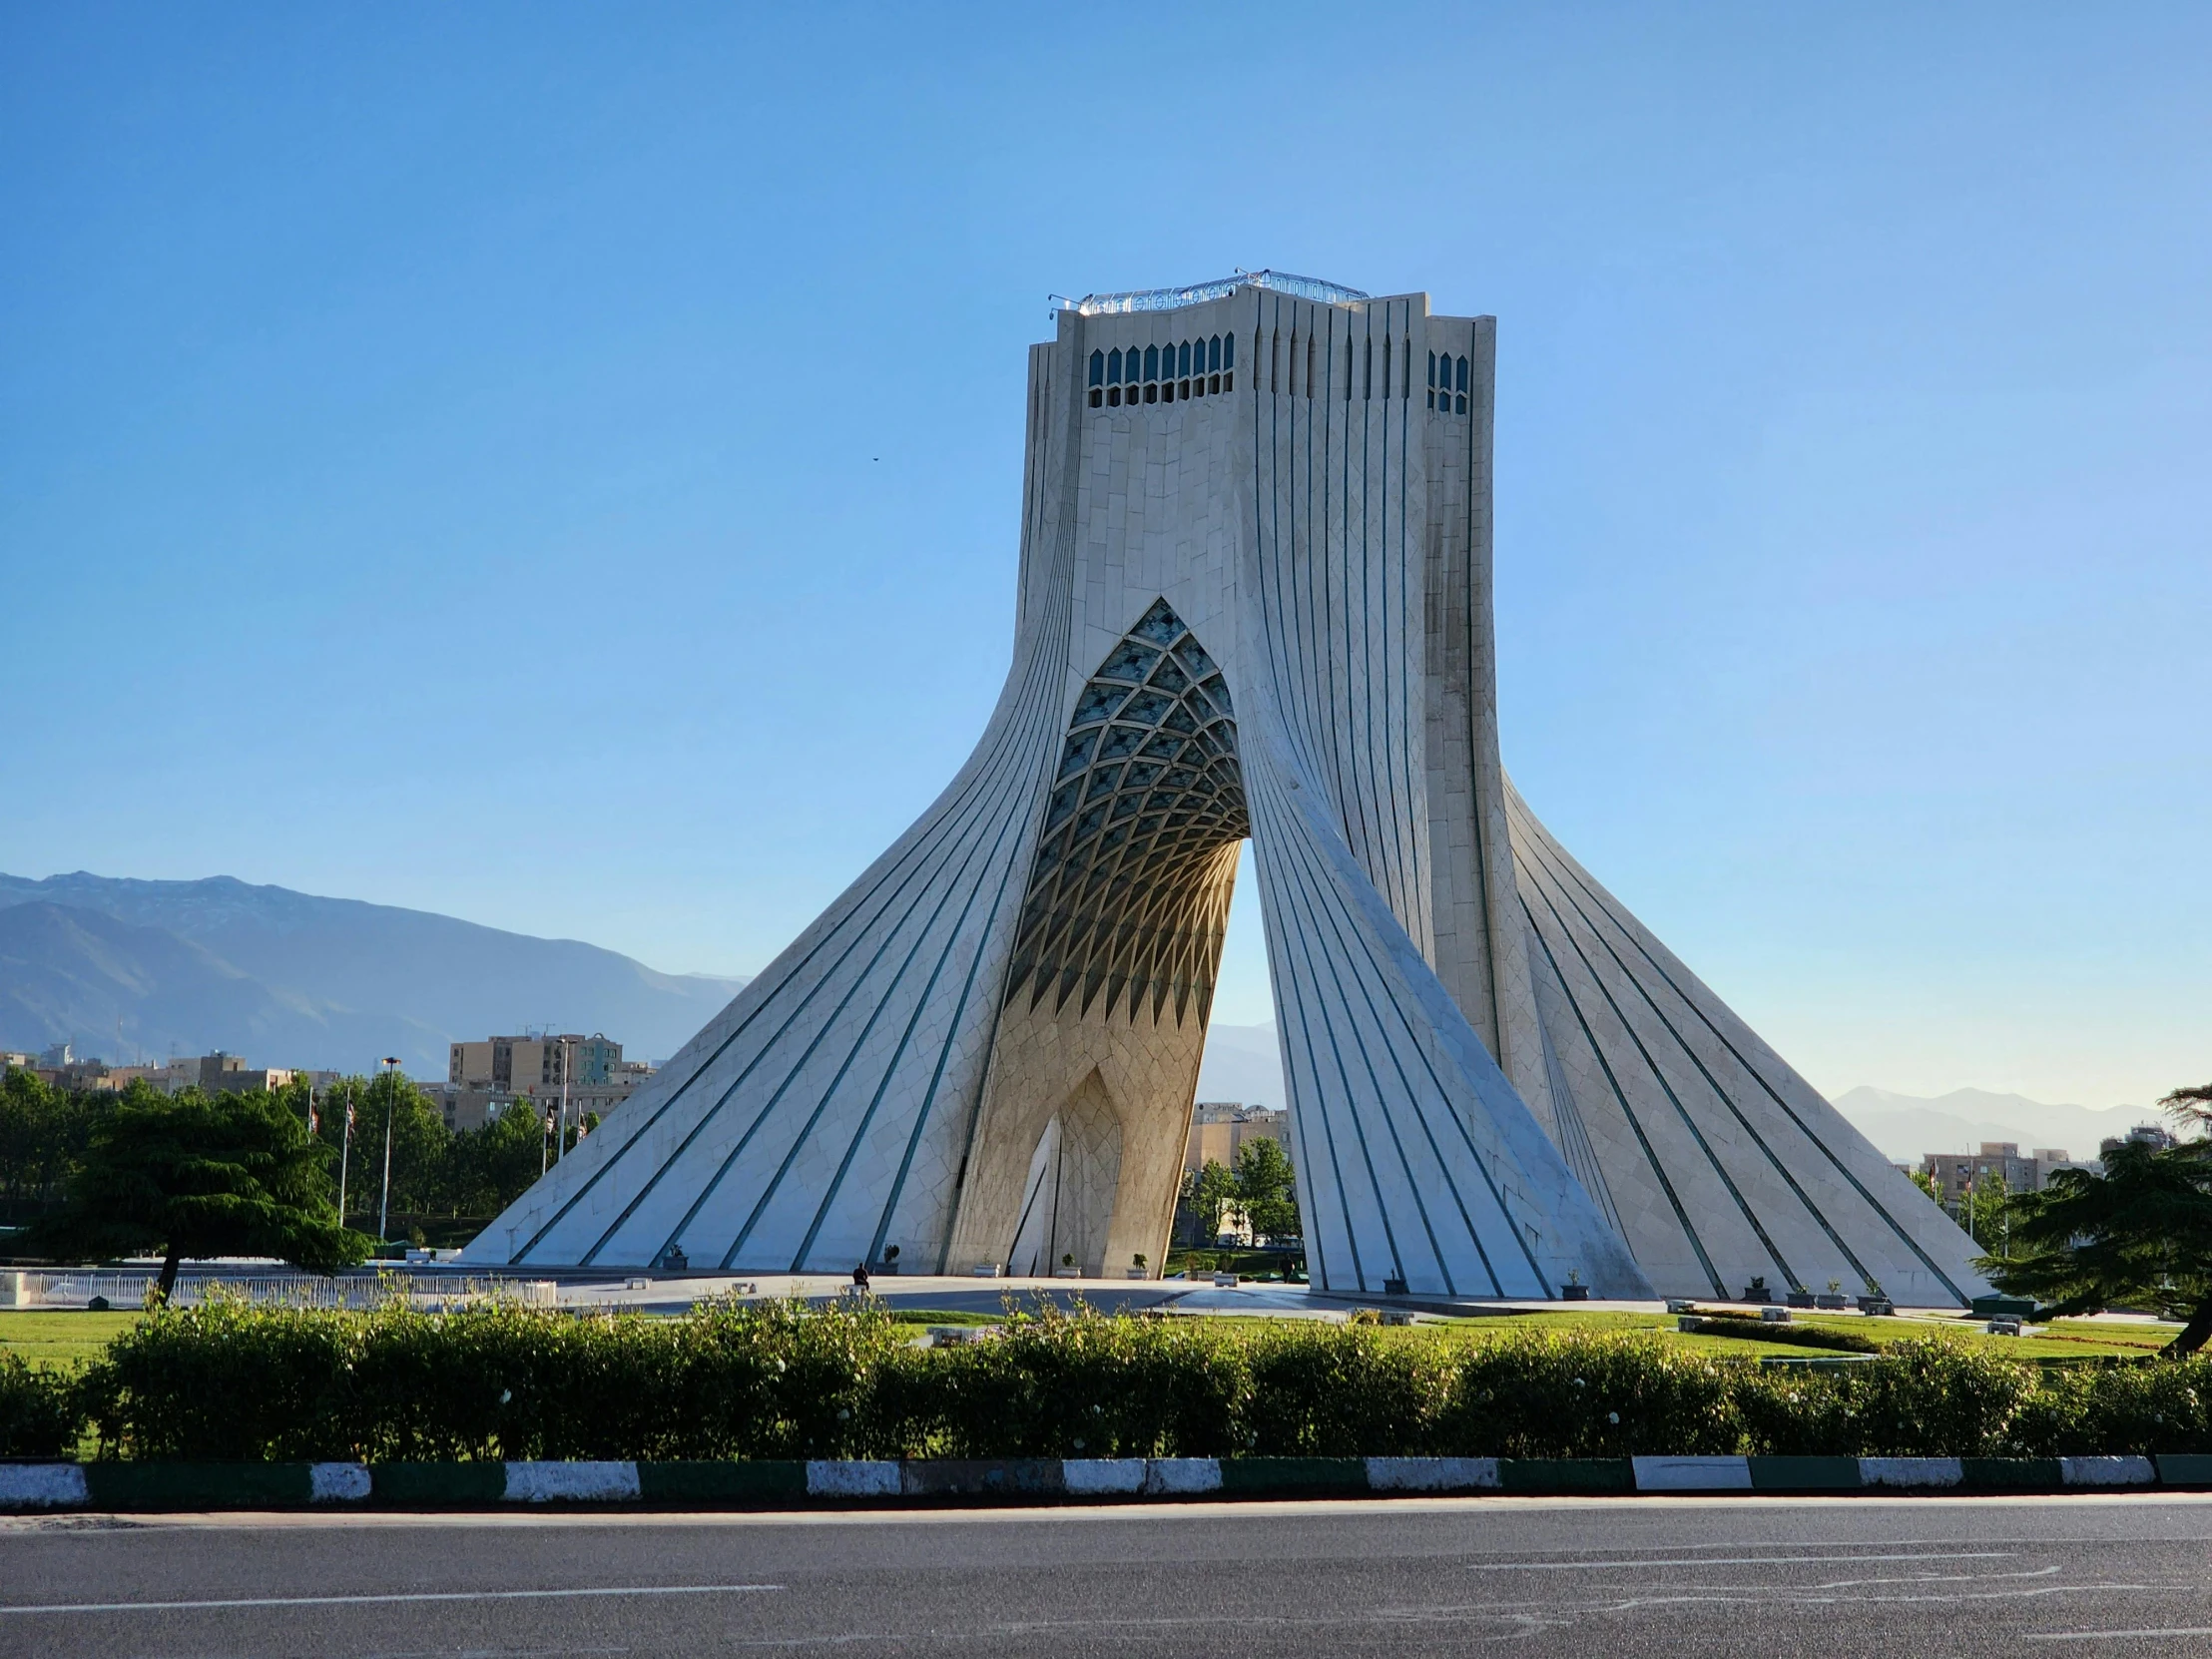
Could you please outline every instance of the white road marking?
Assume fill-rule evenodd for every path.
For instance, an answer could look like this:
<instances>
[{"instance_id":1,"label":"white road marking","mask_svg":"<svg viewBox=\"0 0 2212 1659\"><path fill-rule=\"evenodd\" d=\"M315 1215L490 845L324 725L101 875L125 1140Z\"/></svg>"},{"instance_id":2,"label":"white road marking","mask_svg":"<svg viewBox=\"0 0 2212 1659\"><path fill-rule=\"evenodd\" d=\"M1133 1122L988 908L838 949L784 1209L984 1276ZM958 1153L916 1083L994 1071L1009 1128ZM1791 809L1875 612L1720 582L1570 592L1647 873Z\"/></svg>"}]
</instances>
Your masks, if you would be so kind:
<instances>
[{"instance_id":1,"label":"white road marking","mask_svg":"<svg viewBox=\"0 0 2212 1659\"><path fill-rule=\"evenodd\" d=\"M2190 1636L2212 1636L2212 1626L2098 1630L2063 1632L2031 1632L2023 1634L2023 1639L2035 1641L2076 1641L2167 1638Z\"/></svg>"},{"instance_id":2,"label":"white road marking","mask_svg":"<svg viewBox=\"0 0 2212 1659\"><path fill-rule=\"evenodd\" d=\"M539 1590L503 1590L399 1593L64 1604L0 1605L0 1615L301 1607L636 1596L720 1594L782 1590L783 1586L774 1584L698 1585L605 1587L577 1587Z\"/></svg>"},{"instance_id":3,"label":"white road marking","mask_svg":"<svg viewBox=\"0 0 2212 1659\"><path fill-rule=\"evenodd\" d=\"M1495 1563L1468 1563L1465 1569L1480 1571L1566 1569L1672 1567L1697 1567L1717 1565L1829 1564L1867 1562L2002 1559L2018 1552L2012 1551L1955 1551L1904 1554L1799 1555L1550 1561L1526 1561Z\"/></svg>"}]
</instances>

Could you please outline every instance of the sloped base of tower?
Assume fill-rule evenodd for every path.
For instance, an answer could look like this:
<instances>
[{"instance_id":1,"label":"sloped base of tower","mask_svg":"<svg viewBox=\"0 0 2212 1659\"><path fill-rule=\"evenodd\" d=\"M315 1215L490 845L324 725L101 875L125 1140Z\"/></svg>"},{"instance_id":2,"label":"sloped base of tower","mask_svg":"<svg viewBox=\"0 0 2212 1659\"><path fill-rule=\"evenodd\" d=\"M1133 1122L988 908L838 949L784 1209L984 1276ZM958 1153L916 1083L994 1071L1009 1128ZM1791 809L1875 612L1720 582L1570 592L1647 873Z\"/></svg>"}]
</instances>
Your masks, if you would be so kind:
<instances>
[{"instance_id":1,"label":"sloped base of tower","mask_svg":"<svg viewBox=\"0 0 2212 1659\"><path fill-rule=\"evenodd\" d=\"M1608 1211L1643 1271L1665 1296L1736 1297L1759 1281L1775 1292L1836 1286L1856 1296L1874 1288L1909 1306L1963 1305L1986 1290L1967 1237L1571 856L1507 786L1511 848L1538 1009L1551 1059L1554 1092L1563 1088L1601 1173Z\"/></svg>"}]
</instances>

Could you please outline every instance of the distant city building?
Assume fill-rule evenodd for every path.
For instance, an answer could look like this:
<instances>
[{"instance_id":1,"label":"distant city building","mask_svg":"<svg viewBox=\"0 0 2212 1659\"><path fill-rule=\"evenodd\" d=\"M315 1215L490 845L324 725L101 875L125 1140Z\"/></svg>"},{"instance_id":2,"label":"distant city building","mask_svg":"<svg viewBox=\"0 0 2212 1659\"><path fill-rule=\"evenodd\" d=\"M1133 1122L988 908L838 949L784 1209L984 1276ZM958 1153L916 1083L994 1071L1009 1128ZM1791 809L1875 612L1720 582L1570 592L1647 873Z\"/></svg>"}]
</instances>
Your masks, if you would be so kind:
<instances>
[{"instance_id":1,"label":"distant city building","mask_svg":"<svg viewBox=\"0 0 2212 1659\"><path fill-rule=\"evenodd\" d=\"M2051 1176L2062 1169L2095 1167L2073 1161L2064 1149L2038 1148L2023 1156L2016 1142L1984 1142L1974 1154L1930 1153L1923 1157L1922 1170L1935 1178L1944 1203L1955 1203L1987 1175L1997 1175L2008 1193L2040 1192L2048 1186Z\"/></svg>"},{"instance_id":2,"label":"distant city building","mask_svg":"<svg viewBox=\"0 0 2212 1659\"><path fill-rule=\"evenodd\" d=\"M2147 1145L2154 1151L2168 1150L2177 1144L2175 1136L2158 1125L2146 1124L2133 1127L2124 1137L2110 1137L2100 1141L2100 1157L2109 1155L2123 1145L2131 1143Z\"/></svg>"},{"instance_id":3,"label":"distant city building","mask_svg":"<svg viewBox=\"0 0 2212 1659\"><path fill-rule=\"evenodd\" d=\"M1286 1142L1288 1111L1231 1102L1201 1102L1195 1106L1184 1158L1185 1171L1199 1171L1208 1161L1234 1167L1238 1151L1249 1141L1262 1138Z\"/></svg>"},{"instance_id":4,"label":"distant city building","mask_svg":"<svg viewBox=\"0 0 2212 1659\"><path fill-rule=\"evenodd\" d=\"M450 1044L448 1077L443 1090L432 1089L441 1102L450 1129L475 1128L498 1117L511 1101L526 1097L556 1108L565 1097L572 1120L592 1112L604 1117L653 1074L654 1068L642 1061L624 1060L622 1044L597 1033L527 1033Z\"/></svg>"},{"instance_id":5,"label":"distant city building","mask_svg":"<svg viewBox=\"0 0 2212 1659\"><path fill-rule=\"evenodd\" d=\"M276 1090L288 1086L299 1073L289 1068L253 1068L242 1057L219 1051L195 1059L173 1063L167 1069L172 1079L171 1090L195 1085L208 1094L223 1093L239 1094Z\"/></svg>"}]
</instances>

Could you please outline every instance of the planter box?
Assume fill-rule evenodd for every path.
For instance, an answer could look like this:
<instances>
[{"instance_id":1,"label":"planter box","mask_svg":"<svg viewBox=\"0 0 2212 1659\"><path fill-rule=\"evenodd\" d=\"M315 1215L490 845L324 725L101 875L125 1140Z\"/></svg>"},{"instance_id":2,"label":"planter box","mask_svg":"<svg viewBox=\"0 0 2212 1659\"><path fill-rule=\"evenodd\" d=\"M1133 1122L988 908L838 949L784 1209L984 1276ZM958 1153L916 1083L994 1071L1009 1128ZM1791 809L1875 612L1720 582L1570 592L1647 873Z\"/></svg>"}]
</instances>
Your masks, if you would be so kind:
<instances>
[{"instance_id":1,"label":"planter box","mask_svg":"<svg viewBox=\"0 0 2212 1659\"><path fill-rule=\"evenodd\" d=\"M1812 1309L1817 1306L1816 1299L1813 1293L1802 1291L1792 1291L1786 1299L1788 1307L1794 1309Z\"/></svg>"},{"instance_id":2,"label":"planter box","mask_svg":"<svg viewBox=\"0 0 2212 1659\"><path fill-rule=\"evenodd\" d=\"M1895 1306L1893 1301L1887 1297L1877 1296L1862 1296L1857 1299L1857 1306L1863 1314L1877 1316L1888 1316L1895 1314Z\"/></svg>"},{"instance_id":3,"label":"planter box","mask_svg":"<svg viewBox=\"0 0 2212 1659\"><path fill-rule=\"evenodd\" d=\"M1849 1305L1848 1299L1840 1293L1823 1293L1815 1298L1818 1308L1826 1310L1846 1310Z\"/></svg>"},{"instance_id":4,"label":"planter box","mask_svg":"<svg viewBox=\"0 0 2212 1659\"><path fill-rule=\"evenodd\" d=\"M1588 1285L1570 1284L1561 1287L1561 1298L1566 1301L1585 1301L1589 1299L1590 1291Z\"/></svg>"},{"instance_id":5,"label":"planter box","mask_svg":"<svg viewBox=\"0 0 2212 1659\"><path fill-rule=\"evenodd\" d=\"M1056 1279L1075 1279L1080 1277L1080 1269L1062 1267L1054 1270L1052 1276Z\"/></svg>"},{"instance_id":6,"label":"planter box","mask_svg":"<svg viewBox=\"0 0 2212 1659\"><path fill-rule=\"evenodd\" d=\"M1150 1271L1145 1268L1133 1267L1127 1270L1127 1278L1133 1281L1145 1281L1150 1279Z\"/></svg>"}]
</instances>

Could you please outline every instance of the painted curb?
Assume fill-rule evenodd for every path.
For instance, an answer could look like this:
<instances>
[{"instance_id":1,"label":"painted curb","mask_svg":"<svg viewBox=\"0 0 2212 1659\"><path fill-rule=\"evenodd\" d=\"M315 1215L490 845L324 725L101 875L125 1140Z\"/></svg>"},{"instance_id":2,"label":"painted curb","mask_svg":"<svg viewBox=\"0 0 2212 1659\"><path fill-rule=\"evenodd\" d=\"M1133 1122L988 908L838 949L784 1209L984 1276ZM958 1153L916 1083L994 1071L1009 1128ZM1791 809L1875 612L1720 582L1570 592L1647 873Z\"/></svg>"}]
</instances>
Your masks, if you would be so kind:
<instances>
[{"instance_id":1,"label":"painted curb","mask_svg":"<svg viewBox=\"0 0 2212 1659\"><path fill-rule=\"evenodd\" d=\"M0 1507L13 1508L75 1507L85 1505L89 1498L84 1466L73 1463L61 1464L0 1464Z\"/></svg>"},{"instance_id":2,"label":"painted curb","mask_svg":"<svg viewBox=\"0 0 2212 1659\"><path fill-rule=\"evenodd\" d=\"M1148 1460L1142 1490L1145 1495L1194 1495L1218 1491L1223 1487L1222 1460L1213 1458L1156 1458Z\"/></svg>"},{"instance_id":3,"label":"painted curb","mask_svg":"<svg viewBox=\"0 0 2212 1659\"><path fill-rule=\"evenodd\" d=\"M1799 1492L1854 1491L1862 1489L1861 1461L1855 1457L1831 1455L1752 1455L1747 1460L1753 1491Z\"/></svg>"},{"instance_id":4,"label":"painted curb","mask_svg":"<svg viewBox=\"0 0 2212 1659\"><path fill-rule=\"evenodd\" d=\"M512 1461L505 1463L504 1500L511 1502L635 1502L642 1496L638 1464L627 1461Z\"/></svg>"},{"instance_id":5,"label":"painted curb","mask_svg":"<svg viewBox=\"0 0 2212 1659\"><path fill-rule=\"evenodd\" d=\"M778 1503L804 1499L809 1495L809 1464L796 1460L763 1460L752 1462L641 1462L637 1466L641 1499L651 1502L695 1504L741 1503Z\"/></svg>"},{"instance_id":6,"label":"painted curb","mask_svg":"<svg viewBox=\"0 0 2212 1659\"><path fill-rule=\"evenodd\" d=\"M2064 1484L2068 1486L2101 1487L2155 1484L2160 1473L2150 1457L2137 1455L2108 1455L2063 1457L2059 1459Z\"/></svg>"},{"instance_id":7,"label":"painted curb","mask_svg":"<svg viewBox=\"0 0 2212 1659\"><path fill-rule=\"evenodd\" d=\"M303 1463L229 1463L96 1461L82 1466L89 1506L111 1510L161 1510L262 1507L284 1508L304 1506L313 1500L310 1465Z\"/></svg>"},{"instance_id":8,"label":"painted curb","mask_svg":"<svg viewBox=\"0 0 2212 1659\"><path fill-rule=\"evenodd\" d=\"M1368 1485L1371 1490L1442 1493L1500 1489L1500 1459L1491 1457L1372 1457L1365 1459Z\"/></svg>"},{"instance_id":9,"label":"painted curb","mask_svg":"<svg viewBox=\"0 0 2212 1659\"><path fill-rule=\"evenodd\" d=\"M1464 1457L1036 1458L709 1462L545 1461L422 1463L0 1463L0 1511L284 1508L371 1502L393 1508L492 1507L508 1504L788 1505L811 1498L847 1502L953 1499L1175 1498L1497 1492L1531 1495L1666 1493L1916 1491L2046 1492L2147 1487L2212 1487L2212 1453L2011 1458L1788 1456L1654 1456L1547 1459Z\"/></svg>"},{"instance_id":10,"label":"painted curb","mask_svg":"<svg viewBox=\"0 0 2212 1659\"><path fill-rule=\"evenodd\" d=\"M1629 1458L1570 1458L1562 1459L1500 1459L1501 1486L1504 1491L1544 1495L1571 1495L1628 1492L1635 1490L1634 1468Z\"/></svg>"},{"instance_id":11,"label":"painted curb","mask_svg":"<svg viewBox=\"0 0 2212 1659\"><path fill-rule=\"evenodd\" d=\"M1082 1496L1135 1495L1143 1492L1147 1469L1147 1460L1142 1458L1113 1458L1109 1459L1067 1459L1062 1464L1064 1488L1069 1495Z\"/></svg>"},{"instance_id":12,"label":"painted curb","mask_svg":"<svg viewBox=\"0 0 2212 1659\"><path fill-rule=\"evenodd\" d=\"M1220 1462L1220 1487L1226 1493L1254 1496L1363 1493L1370 1488L1365 1459L1349 1457L1254 1457L1231 1458Z\"/></svg>"},{"instance_id":13,"label":"painted curb","mask_svg":"<svg viewBox=\"0 0 2212 1659\"><path fill-rule=\"evenodd\" d=\"M991 1496L1064 1495L1067 1489L1063 1472L1065 1466L1060 1459L918 1459L895 1465L900 1471L899 1491L906 1496Z\"/></svg>"},{"instance_id":14,"label":"painted curb","mask_svg":"<svg viewBox=\"0 0 2212 1659\"><path fill-rule=\"evenodd\" d=\"M1748 1458L1740 1455L1699 1456L1636 1456L1631 1459L1635 1489L1641 1492L1680 1492L1747 1491L1754 1489Z\"/></svg>"},{"instance_id":15,"label":"painted curb","mask_svg":"<svg viewBox=\"0 0 2212 1659\"><path fill-rule=\"evenodd\" d=\"M488 1506L504 1501L506 1490L505 1466L497 1461L447 1463L388 1463L371 1465L371 1495L379 1503L405 1507Z\"/></svg>"},{"instance_id":16,"label":"painted curb","mask_svg":"<svg viewBox=\"0 0 2212 1659\"><path fill-rule=\"evenodd\" d=\"M817 1459L806 1464L807 1491L809 1496L849 1498L898 1496L901 1491L900 1465L897 1461Z\"/></svg>"},{"instance_id":17,"label":"painted curb","mask_svg":"<svg viewBox=\"0 0 2212 1659\"><path fill-rule=\"evenodd\" d=\"M311 1502L318 1503L365 1501L371 1495L372 1483L367 1465L356 1462L322 1462L309 1465L309 1496Z\"/></svg>"},{"instance_id":18,"label":"painted curb","mask_svg":"<svg viewBox=\"0 0 2212 1659\"><path fill-rule=\"evenodd\" d=\"M1961 1459L1922 1457L1864 1457L1857 1460L1861 1487L1947 1488L1959 1486L1964 1476Z\"/></svg>"}]
</instances>

